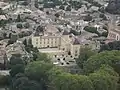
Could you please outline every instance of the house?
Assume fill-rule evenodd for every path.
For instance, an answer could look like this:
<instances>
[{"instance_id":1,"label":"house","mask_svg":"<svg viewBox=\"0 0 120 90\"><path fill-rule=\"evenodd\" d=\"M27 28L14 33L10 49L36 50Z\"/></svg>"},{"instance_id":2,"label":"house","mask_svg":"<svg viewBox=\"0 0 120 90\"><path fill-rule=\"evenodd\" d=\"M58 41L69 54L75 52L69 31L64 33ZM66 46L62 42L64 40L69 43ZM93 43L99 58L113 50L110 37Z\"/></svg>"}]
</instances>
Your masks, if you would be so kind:
<instances>
[{"instance_id":1,"label":"house","mask_svg":"<svg viewBox=\"0 0 120 90\"><path fill-rule=\"evenodd\" d=\"M4 15L0 15L0 20L7 20L7 17Z\"/></svg>"},{"instance_id":2,"label":"house","mask_svg":"<svg viewBox=\"0 0 120 90\"><path fill-rule=\"evenodd\" d=\"M86 12L88 10L86 6L87 5L81 5L83 6L79 9L78 10L79 15L80 14Z\"/></svg>"},{"instance_id":3,"label":"house","mask_svg":"<svg viewBox=\"0 0 120 90\"><path fill-rule=\"evenodd\" d=\"M17 4L15 3L10 3L0 2L0 8L5 12L9 12L7 11L14 10L17 6Z\"/></svg>"},{"instance_id":4,"label":"house","mask_svg":"<svg viewBox=\"0 0 120 90\"><path fill-rule=\"evenodd\" d=\"M108 38L107 42L109 39L109 42L114 41L120 41L120 24L117 20L117 22L115 21L111 21L108 26L108 35L107 40Z\"/></svg>"},{"instance_id":5,"label":"house","mask_svg":"<svg viewBox=\"0 0 120 90\"><path fill-rule=\"evenodd\" d=\"M27 54L27 52L26 52L23 44L21 44L23 43L19 41L15 42L17 43L11 44L10 45L6 47L6 52L8 60L10 60L11 56L15 54L21 54L23 56Z\"/></svg>"}]
</instances>

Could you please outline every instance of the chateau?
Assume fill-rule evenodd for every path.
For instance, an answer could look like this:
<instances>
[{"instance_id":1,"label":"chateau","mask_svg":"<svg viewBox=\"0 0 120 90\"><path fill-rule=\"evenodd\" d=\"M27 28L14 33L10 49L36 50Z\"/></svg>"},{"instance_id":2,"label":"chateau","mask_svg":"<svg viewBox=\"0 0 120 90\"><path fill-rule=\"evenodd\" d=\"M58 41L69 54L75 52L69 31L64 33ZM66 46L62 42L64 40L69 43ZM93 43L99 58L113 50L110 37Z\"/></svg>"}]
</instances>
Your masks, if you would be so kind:
<instances>
[{"instance_id":1,"label":"chateau","mask_svg":"<svg viewBox=\"0 0 120 90\"><path fill-rule=\"evenodd\" d=\"M53 25L49 25L51 24L47 25L46 26L43 31L37 32L36 31L32 37L32 42L33 46L38 48L40 52L43 48L44 49L48 50L46 49L49 48L53 50L56 48L57 49L59 50L57 51L62 51L58 53L56 52L55 51L54 55L59 54L66 55L70 55L75 58L79 56L81 46L89 45L87 44L81 40L80 39L78 36L74 36L73 34L68 34L70 33L66 30L64 30L61 32ZM49 51L49 50L47 51L48 53Z\"/></svg>"}]
</instances>

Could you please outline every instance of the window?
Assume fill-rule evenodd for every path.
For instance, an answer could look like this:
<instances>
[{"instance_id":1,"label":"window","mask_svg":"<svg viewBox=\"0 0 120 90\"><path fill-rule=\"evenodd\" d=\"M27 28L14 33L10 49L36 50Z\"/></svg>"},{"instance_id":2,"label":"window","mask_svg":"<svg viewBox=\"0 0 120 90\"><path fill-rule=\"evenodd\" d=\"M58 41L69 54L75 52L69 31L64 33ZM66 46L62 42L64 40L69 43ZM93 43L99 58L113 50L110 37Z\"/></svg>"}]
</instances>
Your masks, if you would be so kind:
<instances>
[{"instance_id":1,"label":"window","mask_svg":"<svg viewBox=\"0 0 120 90\"><path fill-rule=\"evenodd\" d=\"M77 56L77 54L74 55Z\"/></svg>"},{"instance_id":2,"label":"window","mask_svg":"<svg viewBox=\"0 0 120 90\"><path fill-rule=\"evenodd\" d=\"M49 44L49 38L47 43Z\"/></svg>"},{"instance_id":3,"label":"window","mask_svg":"<svg viewBox=\"0 0 120 90\"><path fill-rule=\"evenodd\" d=\"M45 38L44 40L44 45L45 43Z\"/></svg>"},{"instance_id":4,"label":"window","mask_svg":"<svg viewBox=\"0 0 120 90\"><path fill-rule=\"evenodd\" d=\"M78 55L78 51L76 49L75 51L75 56L77 56Z\"/></svg>"},{"instance_id":5,"label":"window","mask_svg":"<svg viewBox=\"0 0 120 90\"><path fill-rule=\"evenodd\" d=\"M53 39L51 39L51 43L53 46Z\"/></svg>"},{"instance_id":6,"label":"window","mask_svg":"<svg viewBox=\"0 0 120 90\"><path fill-rule=\"evenodd\" d=\"M55 40L55 43L57 43L57 37Z\"/></svg>"},{"instance_id":7,"label":"window","mask_svg":"<svg viewBox=\"0 0 120 90\"><path fill-rule=\"evenodd\" d=\"M38 38L35 40L38 41Z\"/></svg>"},{"instance_id":8,"label":"window","mask_svg":"<svg viewBox=\"0 0 120 90\"><path fill-rule=\"evenodd\" d=\"M77 50L75 50L75 53L77 53Z\"/></svg>"},{"instance_id":9,"label":"window","mask_svg":"<svg viewBox=\"0 0 120 90\"><path fill-rule=\"evenodd\" d=\"M117 40L119 40L119 37L117 35Z\"/></svg>"},{"instance_id":10,"label":"window","mask_svg":"<svg viewBox=\"0 0 120 90\"><path fill-rule=\"evenodd\" d=\"M35 43L38 44L38 42Z\"/></svg>"},{"instance_id":11,"label":"window","mask_svg":"<svg viewBox=\"0 0 120 90\"><path fill-rule=\"evenodd\" d=\"M42 44L41 40L40 43L41 44Z\"/></svg>"}]
</instances>

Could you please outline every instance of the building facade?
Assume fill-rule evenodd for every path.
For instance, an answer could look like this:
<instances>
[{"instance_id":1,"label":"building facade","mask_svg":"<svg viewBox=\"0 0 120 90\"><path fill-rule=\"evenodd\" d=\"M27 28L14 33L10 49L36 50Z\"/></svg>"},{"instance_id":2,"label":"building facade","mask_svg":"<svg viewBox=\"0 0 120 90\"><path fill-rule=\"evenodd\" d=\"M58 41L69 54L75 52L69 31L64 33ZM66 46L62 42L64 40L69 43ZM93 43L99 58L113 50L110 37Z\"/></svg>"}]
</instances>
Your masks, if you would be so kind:
<instances>
[{"instance_id":1,"label":"building facade","mask_svg":"<svg viewBox=\"0 0 120 90\"><path fill-rule=\"evenodd\" d=\"M61 31L61 32L53 25L46 25L44 29L42 30L37 30L37 32L35 32L32 36L32 42L33 46L38 48L39 50L40 51L45 50L45 52L48 52L53 53L52 50L54 51L54 54L70 55L71 55L71 57L77 58L79 56L80 52L80 48L85 46L85 45L89 47L94 50L99 48L97 44L96 46L96 42L84 39L78 36L72 35L74 34L68 34L70 33L66 30ZM58 50L58 52L56 51L54 50Z\"/></svg>"},{"instance_id":2,"label":"building facade","mask_svg":"<svg viewBox=\"0 0 120 90\"><path fill-rule=\"evenodd\" d=\"M49 26L45 26L48 28L45 28L44 33L37 35L38 36L34 35L32 37L32 42L33 46L38 48L38 49L53 48L57 48L57 49L62 51L66 54L76 57L79 55L80 47L81 46L79 42L74 36L70 36L68 32L67 31L59 32L58 33L58 29L57 29L53 26L47 25Z\"/></svg>"},{"instance_id":3,"label":"building facade","mask_svg":"<svg viewBox=\"0 0 120 90\"><path fill-rule=\"evenodd\" d=\"M113 22L113 21L107 26L109 27L108 31L108 35L107 39L113 41L120 41L120 23L118 22Z\"/></svg>"}]
</instances>

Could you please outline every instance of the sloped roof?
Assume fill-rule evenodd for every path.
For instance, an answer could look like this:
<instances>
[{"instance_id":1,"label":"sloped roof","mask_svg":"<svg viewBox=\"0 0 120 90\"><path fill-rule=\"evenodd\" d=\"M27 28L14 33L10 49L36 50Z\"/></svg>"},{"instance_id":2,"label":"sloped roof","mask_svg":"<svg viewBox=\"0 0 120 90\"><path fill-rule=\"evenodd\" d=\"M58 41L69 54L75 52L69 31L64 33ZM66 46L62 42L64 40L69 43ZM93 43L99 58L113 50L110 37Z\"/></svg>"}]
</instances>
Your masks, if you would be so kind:
<instances>
[{"instance_id":1,"label":"sloped roof","mask_svg":"<svg viewBox=\"0 0 120 90\"><path fill-rule=\"evenodd\" d=\"M66 30L64 30L63 35L69 35L69 32Z\"/></svg>"},{"instance_id":2,"label":"sloped roof","mask_svg":"<svg viewBox=\"0 0 120 90\"><path fill-rule=\"evenodd\" d=\"M77 45L81 43L79 41L76 37L74 41L73 40L73 45Z\"/></svg>"},{"instance_id":3,"label":"sloped roof","mask_svg":"<svg viewBox=\"0 0 120 90\"><path fill-rule=\"evenodd\" d=\"M46 24L45 30L46 28L46 32L55 33L57 33L59 31L54 25L50 24L48 24L47 26Z\"/></svg>"}]
</instances>

